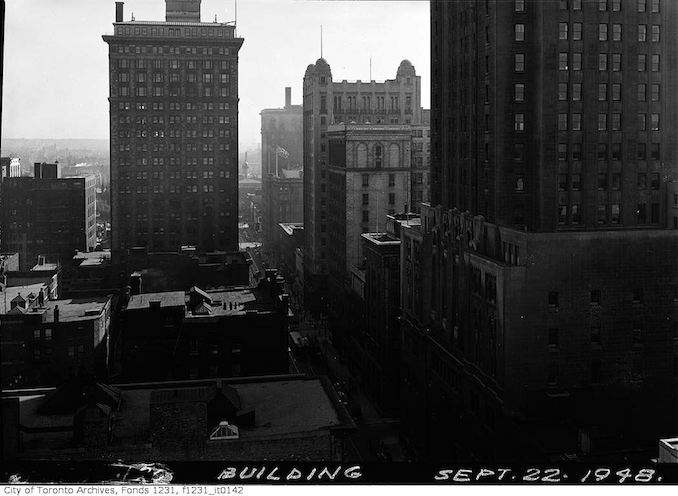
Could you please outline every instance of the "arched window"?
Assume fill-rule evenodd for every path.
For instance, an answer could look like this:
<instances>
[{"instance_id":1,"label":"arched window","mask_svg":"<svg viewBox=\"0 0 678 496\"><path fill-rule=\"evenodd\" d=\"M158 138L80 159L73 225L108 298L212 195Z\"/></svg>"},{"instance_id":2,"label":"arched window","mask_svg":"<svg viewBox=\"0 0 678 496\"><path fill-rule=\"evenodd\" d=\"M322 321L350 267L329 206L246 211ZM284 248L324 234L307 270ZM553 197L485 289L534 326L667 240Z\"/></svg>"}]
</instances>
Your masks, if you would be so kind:
<instances>
[{"instance_id":1,"label":"arched window","mask_svg":"<svg viewBox=\"0 0 678 496\"><path fill-rule=\"evenodd\" d=\"M375 145L374 151L375 155L375 167L377 168L381 168L382 166L382 160L383 150L381 145Z\"/></svg>"}]
</instances>

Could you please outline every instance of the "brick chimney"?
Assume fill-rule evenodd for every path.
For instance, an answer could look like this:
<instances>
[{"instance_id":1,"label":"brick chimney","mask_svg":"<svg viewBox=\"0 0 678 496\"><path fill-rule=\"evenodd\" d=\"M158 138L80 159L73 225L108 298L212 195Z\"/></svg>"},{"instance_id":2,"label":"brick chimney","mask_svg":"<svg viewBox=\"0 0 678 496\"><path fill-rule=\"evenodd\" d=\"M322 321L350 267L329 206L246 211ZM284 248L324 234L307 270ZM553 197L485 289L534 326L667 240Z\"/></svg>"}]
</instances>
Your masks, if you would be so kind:
<instances>
[{"instance_id":1,"label":"brick chimney","mask_svg":"<svg viewBox=\"0 0 678 496\"><path fill-rule=\"evenodd\" d=\"M116 15L115 22L123 22L124 2L116 2Z\"/></svg>"},{"instance_id":2,"label":"brick chimney","mask_svg":"<svg viewBox=\"0 0 678 496\"><path fill-rule=\"evenodd\" d=\"M285 108L289 108L291 105L291 87L285 87Z\"/></svg>"}]
</instances>

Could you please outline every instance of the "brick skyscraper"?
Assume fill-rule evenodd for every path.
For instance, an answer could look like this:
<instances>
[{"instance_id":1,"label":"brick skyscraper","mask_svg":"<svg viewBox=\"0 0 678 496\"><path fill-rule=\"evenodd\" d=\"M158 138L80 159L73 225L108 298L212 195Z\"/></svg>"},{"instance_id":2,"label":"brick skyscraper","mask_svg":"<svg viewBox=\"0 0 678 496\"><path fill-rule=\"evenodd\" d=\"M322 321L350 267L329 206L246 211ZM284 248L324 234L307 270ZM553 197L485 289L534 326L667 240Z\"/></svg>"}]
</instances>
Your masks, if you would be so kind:
<instances>
[{"instance_id":1,"label":"brick skyscraper","mask_svg":"<svg viewBox=\"0 0 678 496\"><path fill-rule=\"evenodd\" d=\"M183 245L196 245L200 251L238 250L237 150L238 146L238 53L244 39L236 37L234 23L200 22L200 0L166 0L166 22L123 21L123 3L116 2L115 34L102 37L109 44L112 249L116 254L134 246L145 246L152 250L174 250Z\"/></svg>"},{"instance_id":2,"label":"brick skyscraper","mask_svg":"<svg viewBox=\"0 0 678 496\"><path fill-rule=\"evenodd\" d=\"M404 227L401 262L403 322L403 423L420 454L432 458L468 457L478 460L573 455L590 458L607 451L607 460L627 449L646 454L655 451L657 437L676 430L674 380L678 373L678 191L677 108L678 3L671 0L457 0L432 0L431 5L432 131L432 203L422 207L422 227Z\"/></svg>"}]
</instances>

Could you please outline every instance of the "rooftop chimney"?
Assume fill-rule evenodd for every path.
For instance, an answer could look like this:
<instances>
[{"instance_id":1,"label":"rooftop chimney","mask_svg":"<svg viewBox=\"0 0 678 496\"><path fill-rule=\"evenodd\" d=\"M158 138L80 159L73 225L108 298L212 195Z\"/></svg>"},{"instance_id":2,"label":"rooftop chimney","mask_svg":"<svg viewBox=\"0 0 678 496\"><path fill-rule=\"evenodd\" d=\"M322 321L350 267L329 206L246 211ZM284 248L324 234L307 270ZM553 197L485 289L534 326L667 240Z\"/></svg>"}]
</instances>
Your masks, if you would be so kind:
<instances>
[{"instance_id":1,"label":"rooftop chimney","mask_svg":"<svg viewBox=\"0 0 678 496\"><path fill-rule=\"evenodd\" d=\"M116 2L116 16L115 21L118 22L123 22L123 20L124 2Z\"/></svg>"},{"instance_id":2,"label":"rooftop chimney","mask_svg":"<svg viewBox=\"0 0 678 496\"><path fill-rule=\"evenodd\" d=\"M285 108L289 108L291 105L291 87L285 87Z\"/></svg>"},{"instance_id":3,"label":"rooftop chimney","mask_svg":"<svg viewBox=\"0 0 678 496\"><path fill-rule=\"evenodd\" d=\"M191 22L200 23L200 8L201 0L166 0L166 22Z\"/></svg>"}]
</instances>

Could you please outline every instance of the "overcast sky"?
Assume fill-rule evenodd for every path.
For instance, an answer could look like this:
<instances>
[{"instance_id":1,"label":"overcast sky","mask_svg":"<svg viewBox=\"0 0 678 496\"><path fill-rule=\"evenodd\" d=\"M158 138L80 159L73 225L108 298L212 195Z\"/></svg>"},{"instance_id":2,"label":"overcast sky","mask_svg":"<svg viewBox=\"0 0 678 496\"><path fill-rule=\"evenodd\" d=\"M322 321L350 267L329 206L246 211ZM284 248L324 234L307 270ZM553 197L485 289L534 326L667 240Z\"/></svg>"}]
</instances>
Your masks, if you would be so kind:
<instances>
[{"instance_id":1,"label":"overcast sky","mask_svg":"<svg viewBox=\"0 0 678 496\"><path fill-rule=\"evenodd\" d=\"M240 144L247 145L260 142L260 109L284 106L284 86L292 86L292 103L301 103L301 84L306 67L320 56L320 24L324 32L323 55L331 67L334 79L369 80L369 58L372 56L372 80L393 79L400 60L408 58L422 77L422 106L429 107L429 2L422 0L371 1L367 0L239 0L238 5L238 35L245 39L239 58ZM100 37L103 33L112 32L115 13L115 0L6 0L2 138L108 138L108 85L107 46ZM129 20L133 11L136 20L164 20L165 0L126 0L124 20ZM202 21L212 21L216 13L220 22L234 20L234 0L202 0Z\"/></svg>"}]
</instances>

